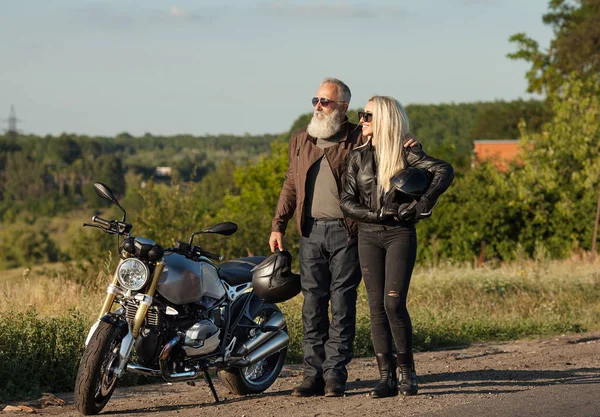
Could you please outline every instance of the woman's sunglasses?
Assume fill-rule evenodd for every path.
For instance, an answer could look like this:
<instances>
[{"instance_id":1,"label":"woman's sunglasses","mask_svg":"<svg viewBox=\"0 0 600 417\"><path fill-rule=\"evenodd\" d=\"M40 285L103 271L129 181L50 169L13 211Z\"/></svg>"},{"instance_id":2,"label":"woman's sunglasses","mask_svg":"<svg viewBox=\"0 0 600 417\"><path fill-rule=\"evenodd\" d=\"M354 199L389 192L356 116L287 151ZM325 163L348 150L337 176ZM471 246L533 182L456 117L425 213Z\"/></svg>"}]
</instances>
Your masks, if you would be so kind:
<instances>
[{"instance_id":1,"label":"woman's sunglasses","mask_svg":"<svg viewBox=\"0 0 600 417\"><path fill-rule=\"evenodd\" d=\"M321 106L325 108L329 106L331 102L332 103L346 103L343 101L338 101L330 100L326 98L318 97L313 97L312 99L312 103L313 107L316 107L318 103L321 103Z\"/></svg>"},{"instance_id":2,"label":"woman's sunglasses","mask_svg":"<svg viewBox=\"0 0 600 417\"><path fill-rule=\"evenodd\" d=\"M368 112L359 111L358 113L358 117L359 121L363 118L365 122L371 122L373 118L373 114Z\"/></svg>"}]
</instances>

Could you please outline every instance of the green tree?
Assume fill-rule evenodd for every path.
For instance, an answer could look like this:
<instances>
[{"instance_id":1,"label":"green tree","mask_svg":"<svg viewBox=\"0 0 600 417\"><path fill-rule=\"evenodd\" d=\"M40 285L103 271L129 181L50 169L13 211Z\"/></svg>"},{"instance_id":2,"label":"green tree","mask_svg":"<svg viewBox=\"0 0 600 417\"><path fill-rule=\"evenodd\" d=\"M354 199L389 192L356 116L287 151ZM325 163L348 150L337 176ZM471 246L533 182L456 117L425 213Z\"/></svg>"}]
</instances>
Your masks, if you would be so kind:
<instances>
[{"instance_id":1,"label":"green tree","mask_svg":"<svg viewBox=\"0 0 600 417\"><path fill-rule=\"evenodd\" d=\"M72 163L81 156L81 149L77 142L69 135L64 134L57 138L51 141L48 147L48 158L56 164L58 165L62 163L67 165Z\"/></svg>"},{"instance_id":2,"label":"green tree","mask_svg":"<svg viewBox=\"0 0 600 417\"><path fill-rule=\"evenodd\" d=\"M600 73L600 0L550 0L549 5L549 12L543 16L543 22L553 29L554 37L548 50L541 52L538 42L523 33L518 33L510 37L510 41L517 45L518 51L507 55L512 59L522 59L532 64L526 75L529 82L528 91L549 94L558 89L573 71L582 79L586 79Z\"/></svg>"},{"instance_id":3,"label":"green tree","mask_svg":"<svg viewBox=\"0 0 600 417\"><path fill-rule=\"evenodd\" d=\"M542 132L537 134L524 133L521 140L522 148L527 150L523 155L524 165L514 183L521 191L521 197L526 201L538 201L538 205L529 204L530 208L536 213L540 228L534 222L528 223L528 233L533 237L529 240L543 240L553 255L562 256L566 254L575 246L589 249L591 239L600 182L600 77L596 76L582 81L574 72L552 99L554 116L552 122L545 125ZM546 209L540 207L540 198L535 195L540 194L545 197L541 202Z\"/></svg>"},{"instance_id":4,"label":"green tree","mask_svg":"<svg viewBox=\"0 0 600 417\"><path fill-rule=\"evenodd\" d=\"M284 142L273 142L272 147L272 155L261 159L255 164L249 164L236 170L234 176L235 185L239 191L226 196L224 200L224 207L215 215L215 220L222 221L233 221L238 224L239 228L238 232L224 241L224 250L228 257L248 256L248 254L259 255L269 253L268 241L271 230L271 222L282 185L285 172L288 166L288 145ZM293 222L289 223L286 235L286 247L297 254L298 244L298 234Z\"/></svg>"},{"instance_id":5,"label":"green tree","mask_svg":"<svg viewBox=\"0 0 600 417\"><path fill-rule=\"evenodd\" d=\"M17 223L12 225L4 226L0 231L0 270L22 266L27 266L46 263L47 262L54 262L58 260L59 251L55 243L49 235L43 224L38 225L32 224Z\"/></svg>"},{"instance_id":6,"label":"green tree","mask_svg":"<svg viewBox=\"0 0 600 417\"><path fill-rule=\"evenodd\" d=\"M506 173L487 163L478 164L457 178L451 187L440 199L432 218L419 223L420 259L450 258L456 260L471 260L478 255L481 243L485 242L485 257L504 260L513 258L518 247L531 256L542 244L552 257L565 257L575 248L589 248L591 240L600 181L600 88L596 79L581 81L574 74L552 98L554 118L544 125L541 133L529 133L522 127L520 161L513 164Z\"/></svg>"},{"instance_id":7,"label":"green tree","mask_svg":"<svg viewBox=\"0 0 600 417\"><path fill-rule=\"evenodd\" d=\"M470 138L474 140L479 139L515 139L520 137L519 124L521 120L527 120L527 127L530 132L539 132L543 124L551 119L551 114L545 102L536 100L517 100L508 102L499 101L492 106L486 106L479 112L475 126L471 131Z\"/></svg>"}]
</instances>

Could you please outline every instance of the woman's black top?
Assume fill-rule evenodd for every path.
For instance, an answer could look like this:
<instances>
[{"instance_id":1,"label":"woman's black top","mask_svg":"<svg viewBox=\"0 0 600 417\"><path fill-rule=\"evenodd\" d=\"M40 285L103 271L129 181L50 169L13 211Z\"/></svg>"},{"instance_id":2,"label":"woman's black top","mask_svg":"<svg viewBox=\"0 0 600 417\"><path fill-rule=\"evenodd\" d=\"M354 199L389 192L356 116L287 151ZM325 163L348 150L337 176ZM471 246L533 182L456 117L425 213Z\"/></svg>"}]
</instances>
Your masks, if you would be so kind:
<instances>
[{"instance_id":1,"label":"woman's black top","mask_svg":"<svg viewBox=\"0 0 600 417\"><path fill-rule=\"evenodd\" d=\"M384 195L380 196L377 175L377 166L375 151L370 141L365 145L352 151L348 157L346 180L344 188L341 194L341 209L349 217L360 221L372 223L379 223L378 212L384 204L394 202L400 204L413 201L401 195L393 188ZM431 210L440 196L452 183L454 176L454 169L449 163L426 155L420 147L415 146L403 149L406 165L427 171L432 178L428 189L422 198L427 198L427 211Z\"/></svg>"}]
</instances>

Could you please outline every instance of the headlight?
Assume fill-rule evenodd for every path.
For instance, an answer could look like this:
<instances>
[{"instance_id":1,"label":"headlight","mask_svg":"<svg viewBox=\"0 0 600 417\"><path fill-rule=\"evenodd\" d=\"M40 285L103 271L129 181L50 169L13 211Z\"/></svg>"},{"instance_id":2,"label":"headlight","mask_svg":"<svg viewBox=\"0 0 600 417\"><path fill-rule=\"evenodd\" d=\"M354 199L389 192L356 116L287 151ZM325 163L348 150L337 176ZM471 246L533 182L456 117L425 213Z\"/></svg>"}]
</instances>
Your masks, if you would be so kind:
<instances>
[{"instance_id":1,"label":"headlight","mask_svg":"<svg viewBox=\"0 0 600 417\"><path fill-rule=\"evenodd\" d=\"M121 263L118 268L117 273L119 283L125 288L129 290L139 290L145 285L149 276L149 268L141 261L134 258L130 258Z\"/></svg>"}]
</instances>

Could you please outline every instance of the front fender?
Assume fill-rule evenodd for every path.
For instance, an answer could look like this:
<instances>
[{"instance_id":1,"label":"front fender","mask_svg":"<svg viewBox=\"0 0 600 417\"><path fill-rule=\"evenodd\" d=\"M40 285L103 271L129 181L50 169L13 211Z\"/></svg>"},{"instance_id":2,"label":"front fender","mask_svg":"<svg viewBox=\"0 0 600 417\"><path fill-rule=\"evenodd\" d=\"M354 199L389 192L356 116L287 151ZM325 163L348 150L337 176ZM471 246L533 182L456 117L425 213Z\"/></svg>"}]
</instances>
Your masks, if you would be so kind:
<instances>
[{"instance_id":1,"label":"front fender","mask_svg":"<svg viewBox=\"0 0 600 417\"><path fill-rule=\"evenodd\" d=\"M100 322L104 322L108 324L116 326L122 330L123 332L128 331L128 325L125 319L122 315L116 313L110 312L102 317L93 324L90 329L87 336L85 343L86 347L88 345L89 341L96 330Z\"/></svg>"}]
</instances>

